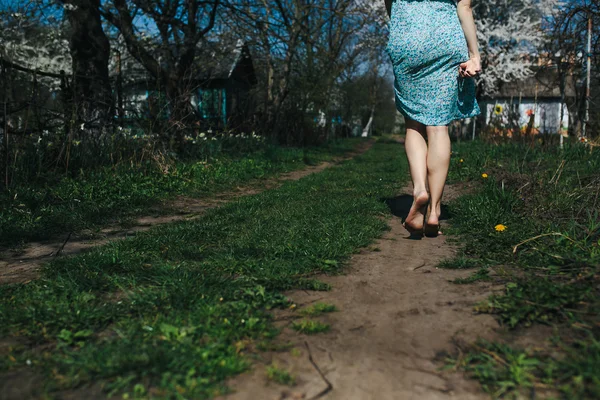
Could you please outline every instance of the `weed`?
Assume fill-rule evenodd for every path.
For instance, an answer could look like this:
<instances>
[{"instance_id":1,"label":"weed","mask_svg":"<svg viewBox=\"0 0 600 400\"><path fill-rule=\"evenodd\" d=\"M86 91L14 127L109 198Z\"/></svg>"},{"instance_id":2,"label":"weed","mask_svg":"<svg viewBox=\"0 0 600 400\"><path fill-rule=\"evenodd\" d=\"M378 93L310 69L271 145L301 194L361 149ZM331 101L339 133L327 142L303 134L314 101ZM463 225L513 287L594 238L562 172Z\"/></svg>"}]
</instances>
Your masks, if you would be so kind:
<instances>
[{"instance_id":1,"label":"weed","mask_svg":"<svg viewBox=\"0 0 600 400\"><path fill-rule=\"evenodd\" d=\"M325 332L329 331L330 325L318 321L312 320L303 320L299 321L294 321L292 324L292 328L301 333L309 334L313 334Z\"/></svg>"},{"instance_id":2,"label":"weed","mask_svg":"<svg viewBox=\"0 0 600 400\"><path fill-rule=\"evenodd\" d=\"M337 311L336 306L332 304L320 303L315 303L315 304L300 311L301 315L309 316L313 317L332 312Z\"/></svg>"},{"instance_id":3,"label":"weed","mask_svg":"<svg viewBox=\"0 0 600 400\"><path fill-rule=\"evenodd\" d=\"M272 364L268 366L267 365L266 370L268 379L269 379L283 385L291 386L295 385L295 378L292 374L285 370L279 367L275 364Z\"/></svg>"},{"instance_id":4,"label":"weed","mask_svg":"<svg viewBox=\"0 0 600 400\"><path fill-rule=\"evenodd\" d=\"M475 273L470 276L466 278L456 278L453 282L453 283L460 284L467 284L476 282L481 281L488 281L492 279L489 276L489 270L485 268L479 268Z\"/></svg>"},{"instance_id":5,"label":"weed","mask_svg":"<svg viewBox=\"0 0 600 400\"><path fill-rule=\"evenodd\" d=\"M463 369L473 377L477 379L482 383L482 387L496 398L507 396L518 398L519 393L534 387L536 369L540 368L540 361L524 352L514 350L508 346L502 344L481 341L471 346L468 352L460 360L447 360L452 364Z\"/></svg>"},{"instance_id":6,"label":"weed","mask_svg":"<svg viewBox=\"0 0 600 400\"><path fill-rule=\"evenodd\" d=\"M302 355L301 351L297 348L295 347L290 350L290 354L294 357L300 357Z\"/></svg>"}]
</instances>

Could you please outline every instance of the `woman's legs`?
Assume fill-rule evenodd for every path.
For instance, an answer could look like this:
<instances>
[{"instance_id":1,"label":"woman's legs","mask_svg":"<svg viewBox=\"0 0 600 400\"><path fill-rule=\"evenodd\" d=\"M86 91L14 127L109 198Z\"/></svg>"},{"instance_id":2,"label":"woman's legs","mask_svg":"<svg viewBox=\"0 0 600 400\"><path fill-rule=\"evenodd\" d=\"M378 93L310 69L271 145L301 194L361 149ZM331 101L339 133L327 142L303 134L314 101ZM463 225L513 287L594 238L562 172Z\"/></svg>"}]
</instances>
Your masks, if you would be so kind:
<instances>
[{"instance_id":1,"label":"woman's legs","mask_svg":"<svg viewBox=\"0 0 600 400\"><path fill-rule=\"evenodd\" d=\"M427 167L427 176L431 201L430 204L430 214L426 224L426 234L438 235L437 231L441 212L441 200L449 168L451 149L451 145L447 126L427 126L426 131L428 140Z\"/></svg>"},{"instance_id":2,"label":"woman's legs","mask_svg":"<svg viewBox=\"0 0 600 400\"><path fill-rule=\"evenodd\" d=\"M406 132L405 147L410 169L413 185L413 203L405 221L405 226L409 232L422 231L427 208L427 204L429 200L426 187L426 182L428 174L427 169L427 144L425 140L426 129L425 125L410 119L406 118Z\"/></svg>"}]
</instances>

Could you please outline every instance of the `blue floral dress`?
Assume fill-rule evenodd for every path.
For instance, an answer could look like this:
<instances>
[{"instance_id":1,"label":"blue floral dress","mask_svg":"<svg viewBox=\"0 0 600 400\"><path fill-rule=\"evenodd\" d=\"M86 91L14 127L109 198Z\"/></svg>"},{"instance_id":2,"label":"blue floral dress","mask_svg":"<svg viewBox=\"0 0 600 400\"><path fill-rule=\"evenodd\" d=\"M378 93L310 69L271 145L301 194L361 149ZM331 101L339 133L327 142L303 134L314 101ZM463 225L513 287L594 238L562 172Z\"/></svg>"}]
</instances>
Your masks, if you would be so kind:
<instances>
[{"instance_id":1,"label":"blue floral dress","mask_svg":"<svg viewBox=\"0 0 600 400\"><path fill-rule=\"evenodd\" d=\"M393 0L390 25L390 34L386 51L392 61L395 80L394 85L396 107L404 116L429 126L439 126L448 125L451 121L471 117L481 113L475 97L475 83L473 78L464 78L459 75L459 65L469 59L467 43L457 13L455 0Z\"/></svg>"}]
</instances>

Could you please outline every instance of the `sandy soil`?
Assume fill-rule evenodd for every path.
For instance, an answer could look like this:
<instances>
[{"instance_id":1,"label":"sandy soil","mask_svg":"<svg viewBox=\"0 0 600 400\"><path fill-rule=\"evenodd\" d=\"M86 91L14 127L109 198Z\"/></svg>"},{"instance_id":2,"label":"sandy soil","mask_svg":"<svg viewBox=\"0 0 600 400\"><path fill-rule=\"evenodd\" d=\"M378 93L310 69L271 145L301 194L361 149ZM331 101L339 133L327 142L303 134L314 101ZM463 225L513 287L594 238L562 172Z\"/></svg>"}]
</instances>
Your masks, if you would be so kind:
<instances>
[{"instance_id":1,"label":"sandy soil","mask_svg":"<svg viewBox=\"0 0 600 400\"><path fill-rule=\"evenodd\" d=\"M467 276L470 272L437 269L435 265L455 252L443 237L412 240L401 224L408 212L412 200L410 188L405 188L400 196L387 201L394 215L389 222L391 229L372 245L351 258L346 275L322 276L322 280L332 285L331 292L290 291L285 294L295 301L298 309L318 301L336 305L340 311L316 318L331 325L331 332L309 336L297 333L289 327L297 312L281 311L275 314L278 325L283 328L277 343L292 343L297 350L290 352L271 352L255 354L258 359L251 371L228 382L235 392L222 398L228 400L328 399L334 400L471 399L489 399L476 382L468 380L460 373L439 371L445 354L456 352L456 342L471 341L479 337L492 338L498 325L491 315L473 315L473 305L488 296L493 288L485 284L455 285L448 280ZM272 362L296 376L296 385L290 388L268 381L264 367ZM446 201L458 193L451 185L446 191Z\"/></svg>"},{"instance_id":2,"label":"sandy soil","mask_svg":"<svg viewBox=\"0 0 600 400\"><path fill-rule=\"evenodd\" d=\"M286 181L300 179L311 174L320 172L326 168L354 157L367 151L373 145L374 139L360 143L355 150L333 160L291 172L282 174L267 180L256 180L230 191L220 193L214 197L197 199L186 197L179 197L160 206L154 214L138 217L127 230L118 225L108 226L97 233L87 232L76 232L66 233L41 242L31 242L17 249L0 249L0 284L16 283L25 282L35 279L42 264L51 260L58 256L72 255L106 243L110 241L134 235L138 232L147 230L154 226L175 221L196 218L200 216L208 209L220 206L227 202L242 196L254 194L277 187Z\"/></svg>"}]
</instances>

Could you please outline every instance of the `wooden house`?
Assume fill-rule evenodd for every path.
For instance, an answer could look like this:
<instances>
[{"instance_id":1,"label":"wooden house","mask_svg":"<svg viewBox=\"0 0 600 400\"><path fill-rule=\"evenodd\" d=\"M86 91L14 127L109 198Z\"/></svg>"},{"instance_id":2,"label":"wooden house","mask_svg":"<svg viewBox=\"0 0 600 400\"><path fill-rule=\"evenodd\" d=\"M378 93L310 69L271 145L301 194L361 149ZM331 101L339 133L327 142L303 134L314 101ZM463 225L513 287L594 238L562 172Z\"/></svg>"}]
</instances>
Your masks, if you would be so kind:
<instances>
[{"instance_id":1,"label":"wooden house","mask_svg":"<svg viewBox=\"0 0 600 400\"><path fill-rule=\"evenodd\" d=\"M205 126L219 129L239 127L248 119L253 110L251 91L257 80L248 45L241 41L231 43L206 42L198 46L194 78L190 80L191 103L199 121ZM124 114L127 119L168 118L168 106L164 92L139 64L133 62L129 67L123 70L123 98Z\"/></svg>"}]
</instances>

